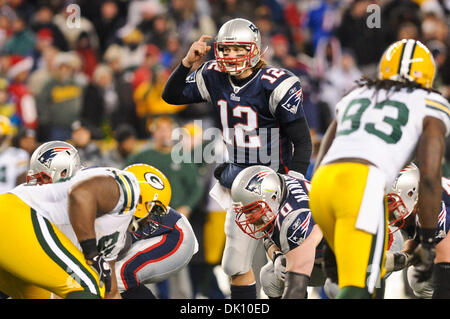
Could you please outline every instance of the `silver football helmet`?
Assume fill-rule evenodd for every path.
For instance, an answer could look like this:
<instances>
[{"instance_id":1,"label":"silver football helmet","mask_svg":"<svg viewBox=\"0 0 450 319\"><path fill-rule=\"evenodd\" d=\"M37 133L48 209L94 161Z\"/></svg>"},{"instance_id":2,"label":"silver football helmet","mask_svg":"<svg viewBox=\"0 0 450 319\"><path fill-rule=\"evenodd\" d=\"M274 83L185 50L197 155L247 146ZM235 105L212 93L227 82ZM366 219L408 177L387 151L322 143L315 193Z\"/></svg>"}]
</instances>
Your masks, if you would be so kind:
<instances>
[{"instance_id":1,"label":"silver football helmet","mask_svg":"<svg viewBox=\"0 0 450 319\"><path fill-rule=\"evenodd\" d=\"M418 199L418 194L420 175L419 168L413 163L411 163L402 169L391 187L391 191L387 194L390 225L400 228L404 226L406 218L414 212Z\"/></svg>"},{"instance_id":2,"label":"silver football helmet","mask_svg":"<svg viewBox=\"0 0 450 319\"><path fill-rule=\"evenodd\" d=\"M272 231L274 226L273 222L277 216L280 205L283 199L284 181L275 171L268 167L255 165L244 169L238 174L233 182L231 189L231 193L233 209L236 213L235 221L240 228L247 234L255 239L259 239L268 236Z\"/></svg>"},{"instance_id":3,"label":"silver football helmet","mask_svg":"<svg viewBox=\"0 0 450 319\"><path fill-rule=\"evenodd\" d=\"M259 29L250 21L241 18L237 18L228 21L222 25L217 35L214 45L216 61L221 71L236 75L241 73L247 69L255 66L259 62L261 55L261 37ZM247 49L247 54L236 57L227 57L224 53L224 48L228 45L243 46Z\"/></svg>"},{"instance_id":4,"label":"silver football helmet","mask_svg":"<svg viewBox=\"0 0 450 319\"><path fill-rule=\"evenodd\" d=\"M61 141L50 141L52 142L47 142L38 147L33 153L30 160L30 168L27 175L27 184L47 184L56 182L64 178L70 178L81 168L81 164L79 154L75 147L68 143Z\"/></svg>"}]
</instances>

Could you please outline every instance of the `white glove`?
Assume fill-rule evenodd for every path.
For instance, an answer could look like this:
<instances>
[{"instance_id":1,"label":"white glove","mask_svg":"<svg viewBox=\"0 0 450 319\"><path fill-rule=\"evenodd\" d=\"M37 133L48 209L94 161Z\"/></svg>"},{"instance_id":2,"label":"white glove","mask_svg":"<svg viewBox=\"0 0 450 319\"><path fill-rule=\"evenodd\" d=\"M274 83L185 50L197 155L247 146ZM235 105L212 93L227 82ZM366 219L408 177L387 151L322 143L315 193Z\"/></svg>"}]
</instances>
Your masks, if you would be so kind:
<instances>
[{"instance_id":1,"label":"white glove","mask_svg":"<svg viewBox=\"0 0 450 319\"><path fill-rule=\"evenodd\" d=\"M284 254L279 251L275 251L273 254L273 263L275 276L280 280L285 281L286 271L286 258Z\"/></svg>"},{"instance_id":2,"label":"white glove","mask_svg":"<svg viewBox=\"0 0 450 319\"><path fill-rule=\"evenodd\" d=\"M409 263L410 255L404 252L395 252L387 251L386 253L386 257L385 266L386 272L391 272L400 270L405 268L409 266L410 265Z\"/></svg>"}]
</instances>

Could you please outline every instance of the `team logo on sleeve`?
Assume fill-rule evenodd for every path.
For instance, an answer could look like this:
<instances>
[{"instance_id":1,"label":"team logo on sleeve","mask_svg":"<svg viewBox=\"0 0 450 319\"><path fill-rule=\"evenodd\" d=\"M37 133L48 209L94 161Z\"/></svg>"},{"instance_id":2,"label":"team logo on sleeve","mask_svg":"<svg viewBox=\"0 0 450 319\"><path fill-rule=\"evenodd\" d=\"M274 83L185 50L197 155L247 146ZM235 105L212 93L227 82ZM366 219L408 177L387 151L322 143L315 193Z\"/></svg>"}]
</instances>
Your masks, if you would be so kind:
<instances>
[{"instance_id":1,"label":"team logo on sleeve","mask_svg":"<svg viewBox=\"0 0 450 319\"><path fill-rule=\"evenodd\" d=\"M185 80L186 83L195 83L196 73L197 75L197 70L195 71L188 76Z\"/></svg>"},{"instance_id":2,"label":"team logo on sleeve","mask_svg":"<svg viewBox=\"0 0 450 319\"><path fill-rule=\"evenodd\" d=\"M286 102L283 103L282 106L284 108L288 111L294 114L296 114L299 105L302 100L302 88L301 88L297 90L297 88L293 88L288 92L289 96L289 97Z\"/></svg>"},{"instance_id":3,"label":"team logo on sleeve","mask_svg":"<svg viewBox=\"0 0 450 319\"><path fill-rule=\"evenodd\" d=\"M288 237L288 241L289 240L296 244L300 244L305 240L311 220L311 213L310 211L304 220L303 220L299 217L298 216L296 220L291 226L292 230L292 235Z\"/></svg>"},{"instance_id":4,"label":"team logo on sleeve","mask_svg":"<svg viewBox=\"0 0 450 319\"><path fill-rule=\"evenodd\" d=\"M262 171L253 176L248 183L245 188L247 190L251 192L253 192L259 195L261 195L261 186L263 179L266 175L270 173L270 171Z\"/></svg>"},{"instance_id":5,"label":"team logo on sleeve","mask_svg":"<svg viewBox=\"0 0 450 319\"><path fill-rule=\"evenodd\" d=\"M59 153L69 149L69 148L62 147L60 148L53 148L48 150L38 157L38 161L48 168L50 168L51 163L54 157Z\"/></svg>"}]
</instances>

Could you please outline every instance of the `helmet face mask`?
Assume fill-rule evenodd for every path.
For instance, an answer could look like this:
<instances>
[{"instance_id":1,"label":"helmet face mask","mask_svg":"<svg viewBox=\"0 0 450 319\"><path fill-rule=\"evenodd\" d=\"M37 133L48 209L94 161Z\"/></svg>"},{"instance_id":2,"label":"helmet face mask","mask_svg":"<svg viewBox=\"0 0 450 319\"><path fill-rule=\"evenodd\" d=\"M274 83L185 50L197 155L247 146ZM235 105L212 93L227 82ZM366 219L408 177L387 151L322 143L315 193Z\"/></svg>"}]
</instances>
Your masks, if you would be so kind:
<instances>
[{"instance_id":1,"label":"helmet face mask","mask_svg":"<svg viewBox=\"0 0 450 319\"><path fill-rule=\"evenodd\" d=\"M273 212L268 204L264 201L257 201L244 206L240 205L233 205L234 210L236 213L236 222L239 227L247 234L253 238L257 239L264 238L272 232L274 226L273 222L277 216L277 214Z\"/></svg>"},{"instance_id":2,"label":"helmet face mask","mask_svg":"<svg viewBox=\"0 0 450 319\"><path fill-rule=\"evenodd\" d=\"M229 73L232 75L238 75L246 70L255 66L259 62L261 54L261 36L257 27L251 22L244 19L238 18L227 21L219 30L214 47L216 61L219 68L222 72ZM247 51L246 54L239 54L233 57L226 56L229 54L224 53L225 46L235 46L243 48Z\"/></svg>"},{"instance_id":3,"label":"helmet face mask","mask_svg":"<svg viewBox=\"0 0 450 319\"><path fill-rule=\"evenodd\" d=\"M132 164L123 170L133 173L136 177L139 183L140 189L140 197L129 230L133 232L140 228L140 226L149 220L149 219L162 217L168 213L168 208L171 198L171 187L170 183L165 175L157 169L147 164Z\"/></svg>"},{"instance_id":4,"label":"helmet face mask","mask_svg":"<svg viewBox=\"0 0 450 319\"><path fill-rule=\"evenodd\" d=\"M77 171L81 169L81 164L79 154L75 147L68 143L61 141L53 141L42 144L33 153L30 160L30 168L27 175L27 184L47 184L57 182L63 179L72 177Z\"/></svg>"},{"instance_id":5,"label":"helmet face mask","mask_svg":"<svg viewBox=\"0 0 450 319\"><path fill-rule=\"evenodd\" d=\"M418 199L418 193L420 174L417 166L411 163L402 170L392 186L391 191L387 194L389 217L389 226L397 230L404 227L406 219L415 212Z\"/></svg>"},{"instance_id":6,"label":"helmet face mask","mask_svg":"<svg viewBox=\"0 0 450 319\"><path fill-rule=\"evenodd\" d=\"M276 172L269 168L264 166L255 165L244 169L238 174L233 182L231 190L231 194L233 205L233 209L236 214L235 221L239 228L252 238L259 239L270 235L274 226L274 222L278 215L279 208L283 199L283 190L284 188L282 180Z\"/></svg>"},{"instance_id":7,"label":"helmet face mask","mask_svg":"<svg viewBox=\"0 0 450 319\"><path fill-rule=\"evenodd\" d=\"M230 73L232 75L239 75L252 66L252 59L258 56L258 49L254 43L241 43L237 44L233 43L228 44L224 42L220 43L215 43L216 60L219 68L222 72L226 73ZM247 52L244 54L238 54L234 57L230 57L224 52L227 46L241 47Z\"/></svg>"}]
</instances>

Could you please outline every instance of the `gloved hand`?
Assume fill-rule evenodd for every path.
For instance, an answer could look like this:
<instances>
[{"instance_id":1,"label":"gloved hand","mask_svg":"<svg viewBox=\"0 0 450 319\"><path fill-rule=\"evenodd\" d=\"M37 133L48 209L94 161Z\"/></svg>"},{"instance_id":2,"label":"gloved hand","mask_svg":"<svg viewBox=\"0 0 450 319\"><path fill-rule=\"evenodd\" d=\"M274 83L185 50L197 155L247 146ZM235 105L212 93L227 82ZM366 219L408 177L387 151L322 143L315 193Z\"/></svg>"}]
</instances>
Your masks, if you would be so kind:
<instances>
[{"instance_id":1,"label":"gloved hand","mask_svg":"<svg viewBox=\"0 0 450 319\"><path fill-rule=\"evenodd\" d=\"M433 270L435 255L435 246L429 244L421 243L414 251L409 261L409 263L415 266L416 270L416 277L418 283L423 282L427 280L431 277Z\"/></svg>"},{"instance_id":2,"label":"gloved hand","mask_svg":"<svg viewBox=\"0 0 450 319\"><path fill-rule=\"evenodd\" d=\"M395 252L387 251L386 254L386 259L385 266L386 272L391 272L400 270L405 268L409 266L409 262L411 257L412 256L404 252Z\"/></svg>"},{"instance_id":3,"label":"gloved hand","mask_svg":"<svg viewBox=\"0 0 450 319\"><path fill-rule=\"evenodd\" d=\"M273 256L273 263L275 276L280 280L285 281L286 273L286 257L282 252L278 251L274 251Z\"/></svg>"},{"instance_id":4,"label":"gloved hand","mask_svg":"<svg viewBox=\"0 0 450 319\"><path fill-rule=\"evenodd\" d=\"M105 289L107 293L111 291L111 269L109 263L100 255L96 255L93 259L87 260L87 263L93 267L95 269L99 276L100 283L100 287L103 287L103 283L105 285Z\"/></svg>"},{"instance_id":5,"label":"gloved hand","mask_svg":"<svg viewBox=\"0 0 450 319\"><path fill-rule=\"evenodd\" d=\"M431 278L433 270L435 255L436 255L435 248L435 229L422 229L418 228L417 232L420 243L416 248L413 253L409 261L409 263L415 266L416 270L416 277L418 283L423 282Z\"/></svg>"},{"instance_id":6,"label":"gloved hand","mask_svg":"<svg viewBox=\"0 0 450 319\"><path fill-rule=\"evenodd\" d=\"M92 266L99 276L100 286L101 288L105 284L106 293L111 291L111 269L109 264L98 251L96 242L96 238L90 238L79 242L88 265Z\"/></svg>"}]
</instances>

